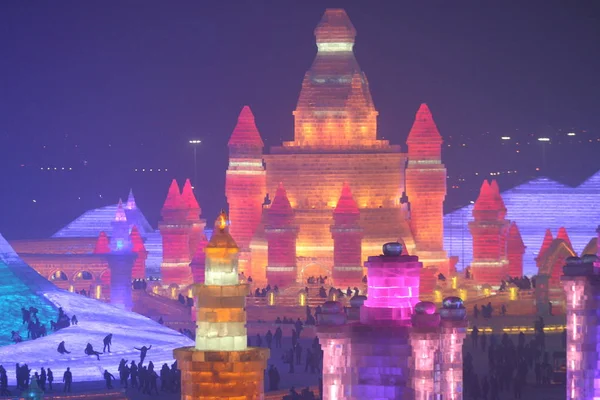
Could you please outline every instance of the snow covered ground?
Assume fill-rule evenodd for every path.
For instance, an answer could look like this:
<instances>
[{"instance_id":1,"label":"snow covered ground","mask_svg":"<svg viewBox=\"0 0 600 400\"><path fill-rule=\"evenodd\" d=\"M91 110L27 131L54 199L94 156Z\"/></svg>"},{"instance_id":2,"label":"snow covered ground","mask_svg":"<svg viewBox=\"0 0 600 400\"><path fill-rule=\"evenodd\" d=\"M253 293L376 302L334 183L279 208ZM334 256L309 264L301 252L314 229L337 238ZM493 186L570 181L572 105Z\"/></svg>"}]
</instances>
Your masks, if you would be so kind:
<instances>
[{"instance_id":1,"label":"snow covered ground","mask_svg":"<svg viewBox=\"0 0 600 400\"><path fill-rule=\"evenodd\" d=\"M171 364L174 360L172 354L174 348L194 345L192 340L141 315L124 311L105 303L76 294L56 289L45 293L44 296L58 307L62 307L69 316L76 315L79 321L79 325L66 328L45 337L16 344L0 347L0 363L7 369L11 382L15 377L15 363L27 363L32 370L32 375L42 367L49 367L53 370L56 381L62 381L62 375L67 367L71 368L74 382L81 381L96 381L102 379L102 373L106 369L115 375L119 363L122 358L139 361L139 352L133 347L152 346L147 355L144 366L151 360L158 370L164 362ZM113 333L111 352L101 355L98 362L95 356L87 356L84 352L87 343L91 343L96 351L103 352L103 338L110 333ZM71 354L62 355L57 352L57 345L64 340L66 348Z\"/></svg>"}]
</instances>

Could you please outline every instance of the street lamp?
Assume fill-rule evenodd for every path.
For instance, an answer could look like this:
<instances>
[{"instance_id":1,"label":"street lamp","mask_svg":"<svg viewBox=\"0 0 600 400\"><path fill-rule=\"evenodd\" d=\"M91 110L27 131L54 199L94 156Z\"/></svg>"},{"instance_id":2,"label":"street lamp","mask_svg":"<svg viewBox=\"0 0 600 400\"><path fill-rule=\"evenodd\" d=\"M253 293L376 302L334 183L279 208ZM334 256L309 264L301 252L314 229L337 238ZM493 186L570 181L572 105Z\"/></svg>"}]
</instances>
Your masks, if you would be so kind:
<instances>
[{"instance_id":1,"label":"street lamp","mask_svg":"<svg viewBox=\"0 0 600 400\"><path fill-rule=\"evenodd\" d=\"M190 143L193 147L194 151L194 182L192 186L193 186L194 190L197 183L197 148L202 142L201 140L197 139L192 139L194 140L189 140L189 145Z\"/></svg>"},{"instance_id":2,"label":"street lamp","mask_svg":"<svg viewBox=\"0 0 600 400\"><path fill-rule=\"evenodd\" d=\"M539 136L538 141L542 142L542 167L545 171L546 163L546 147L545 143L548 142L550 142L550 138L546 137L540 137Z\"/></svg>"}]
</instances>

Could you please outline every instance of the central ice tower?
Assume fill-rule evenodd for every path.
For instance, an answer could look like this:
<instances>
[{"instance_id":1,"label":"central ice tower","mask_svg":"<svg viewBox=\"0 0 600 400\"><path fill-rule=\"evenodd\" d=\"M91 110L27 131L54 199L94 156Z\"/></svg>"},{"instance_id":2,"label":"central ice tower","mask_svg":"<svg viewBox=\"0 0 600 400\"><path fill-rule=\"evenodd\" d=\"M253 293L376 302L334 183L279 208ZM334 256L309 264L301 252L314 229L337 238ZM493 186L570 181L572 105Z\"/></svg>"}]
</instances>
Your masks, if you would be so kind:
<instances>
[{"instance_id":1,"label":"central ice tower","mask_svg":"<svg viewBox=\"0 0 600 400\"><path fill-rule=\"evenodd\" d=\"M410 174L406 167L407 155L401 148L378 135L377 112L366 75L357 62L354 51L356 30L344 9L327 9L314 30L316 49L315 58L303 78L294 115L293 136L279 146L271 146L267 154L262 154L263 142L248 107L243 109L230 141L230 160L227 176L227 197L232 223L232 234L241 247L240 268L257 283L264 284L275 273L280 287L303 281L310 275L333 277L333 285L359 285L364 271L355 260L362 260L364 255L379 251L381 243L398 241L404 244L409 252L419 254L426 267L435 267L447 275L448 261L442 245L442 207L445 195L446 173L440 158L442 139L425 104L420 109L409 137L409 154L413 157ZM286 196L291 208L296 251L285 254L293 260L282 265L272 264L276 252L289 244L291 235L279 235L279 227L274 227L269 217L270 208L275 206L274 197L279 186L286 188ZM338 223L334 217L344 182L352 189L352 198L359 212L353 212L351 225ZM410 200L413 222L406 203L405 189ZM352 254L352 260L338 258L341 253ZM399 139L401 129L393 129L394 135ZM250 257L244 254L249 240ZM340 271L353 272L339 275ZM429 269L426 275L434 275Z\"/></svg>"}]
</instances>

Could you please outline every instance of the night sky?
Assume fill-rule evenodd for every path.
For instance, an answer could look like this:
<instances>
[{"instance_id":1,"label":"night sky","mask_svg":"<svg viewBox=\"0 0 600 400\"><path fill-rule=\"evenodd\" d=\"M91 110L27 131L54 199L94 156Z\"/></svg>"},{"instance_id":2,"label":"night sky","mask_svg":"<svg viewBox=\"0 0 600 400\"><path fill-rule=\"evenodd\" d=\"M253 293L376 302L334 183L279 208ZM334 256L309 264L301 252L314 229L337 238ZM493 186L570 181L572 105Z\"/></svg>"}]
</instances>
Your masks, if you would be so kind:
<instances>
[{"instance_id":1,"label":"night sky","mask_svg":"<svg viewBox=\"0 0 600 400\"><path fill-rule=\"evenodd\" d=\"M445 142L444 159L450 176L446 209L453 209L474 199L483 177L496 170L503 190L543 173L574 186L600 168L600 9L595 1L375 1L219 1L39 1L5 0L0 3L0 161L2 188L0 192L0 232L9 238L48 236L89 208L114 203L132 187L141 208L155 227L170 179L193 177L193 151L187 140L197 138L204 140L198 151L198 198L208 221L225 205L224 186L228 139L242 105L250 104L267 147L293 138L293 112L302 80L316 53L313 31L326 7L345 7L358 32L354 54L368 77L374 102L379 112L379 136L403 145L420 102L428 102ZM543 159L538 136L552 137ZM511 136L511 141L500 141L501 136Z\"/></svg>"}]
</instances>

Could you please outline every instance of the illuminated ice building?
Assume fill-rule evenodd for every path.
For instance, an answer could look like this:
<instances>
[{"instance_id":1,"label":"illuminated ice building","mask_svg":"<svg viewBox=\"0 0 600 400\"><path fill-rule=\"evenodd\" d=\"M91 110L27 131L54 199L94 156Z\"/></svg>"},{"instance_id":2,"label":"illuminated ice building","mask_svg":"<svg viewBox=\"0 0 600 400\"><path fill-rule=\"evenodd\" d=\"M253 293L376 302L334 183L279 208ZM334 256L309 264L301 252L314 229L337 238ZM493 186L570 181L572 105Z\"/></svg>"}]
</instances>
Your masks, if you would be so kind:
<instances>
[{"instance_id":1,"label":"illuminated ice building","mask_svg":"<svg viewBox=\"0 0 600 400\"><path fill-rule=\"evenodd\" d=\"M206 259L204 284L194 284L194 295L196 299L196 346L175 349L174 354L181 372L182 394L181 398L186 400L197 399L262 399L264 391L264 373L270 350L265 348L247 346L246 316L245 303L249 288L248 284L239 282L238 269L239 249L228 230L228 217L223 211L216 221L213 234L205 249Z\"/></svg>"},{"instance_id":2,"label":"illuminated ice building","mask_svg":"<svg viewBox=\"0 0 600 400\"><path fill-rule=\"evenodd\" d=\"M446 169L441 160L442 140L427 104L420 105L407 140L407 153L400 146L378 138L376 109L372 99L367 78L359 66L353 52L356 30L343 9L327 9L315 30L317 55L303 79L294 117L294 138L264 152L264 145L250 109L243 107L229 142L229 165L226 177L226 192L231 219L231 233L240 247L240 270L258 282L268 281L272 284L289 285L310 276L323 275L343 284L360 281L364 274L360 261L363 255L378 251L381 242L400 241L411 253L418 254L427 270L424 284L433 285L434 267L447 274L449 263L443 244L442 207L446 193ZM355 202L356 206L340 207L340 197L344 203Z\"/></svg>"},{"instance_id":3,"label":"illuminated ice building","mask_svg":"<svg viewBox=\"0 0 600 400\"><path fill-rule=\"evenodd\" d=\"M565 255L570 252L574 254L585 254L591 238L590 232L595 228L591 222L600 220L600 204L597 200L600 189L600 170L578 186L571 187L545 177L537 178L508 190L502 191L501 196L506 210L505 219L517 223L525 249L523 260L523 272L529 276L540 273L554 276L553 281L559 282ZM469 224L476 219L474 213L475 204L471 204L444 216L444 237L445 247L450 255L459 257L457 267L464 268L476 260ZM549 248L553 240L552 233L556 235L561 227L567 228L569 240L567 244L570 249L561 249L562 261L546 260L542 253ZM548 228L552 232L548 241ZM564 233L560 235L564 238Z\"/></svg>"},{"instance_id":4,"label":"illuminated ice building","mask_svg":"<svg viewBox=\"0 0 600 400\"><path fill-rule=\"evenodd\" d=\"M419 275L423 266L417 256L402 255L402 246L398 243L389 243L384 246L383 255L370 257L365 264L368 275L368 297L356 296L350 301L351 305L346 311L339 302L327 301L318 317L317 330L323 352L323 396L324 400L387 399L425 400L439 398L458 400L462 399L462 345L467 329L466 311L460 298L452 297L444 299L442 308L438 313L434 304L430 302L419 302Z\"/></svg>"},{"instance_id":5,"label":"illuminated ice building","mask_svg":"<svg viewBox=\"0 0 600 400\"><path fill-rule=\"evenodd\" d=\"M109 299L111 275L107 254L111 252L111 246L117 246L117 240L112 241L113 233L116 227L120 236L119 240L122 245L131 245L131 251L137 254L132 270L132 278L137 279L159 272L160 261L162 257L162 250L160 233L152 228L137 205L131 191L125 204L120 203L87 211L49 238L18 240L11 241L11 245L23 260L33 267L36 271L60 288L76 292L84 290L99 299Z\"/></svg>"}]
</instances>

